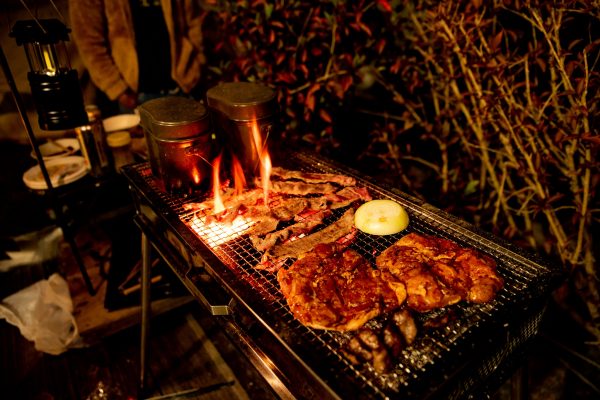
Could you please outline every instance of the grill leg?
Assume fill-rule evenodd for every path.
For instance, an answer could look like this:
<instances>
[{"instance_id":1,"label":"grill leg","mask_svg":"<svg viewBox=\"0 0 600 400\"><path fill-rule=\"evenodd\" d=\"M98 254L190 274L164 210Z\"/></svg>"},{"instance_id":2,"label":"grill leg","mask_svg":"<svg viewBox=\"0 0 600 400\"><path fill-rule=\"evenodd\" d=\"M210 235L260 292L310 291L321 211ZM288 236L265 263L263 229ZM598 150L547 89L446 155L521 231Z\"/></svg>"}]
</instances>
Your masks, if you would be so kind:
<instances>
[{"instance_id":1,"label":"grill leg","mask_svg":"<svg viewBox=\"0 0 600 400\"><path fill-rule=\"evenodd\" d=\"M528 380L527 365L525 364L516 371L511 378L511 400L529 400L528 387Z\"/></svg>"},{"instance_id":2,"label":"grill leg","mask_svg":"<svg viewBox=\"0 0 600 400\"><path fill-rule=\"evenodd\" d=\"M141 333L140 356L140 369L139 398L144 398L147 390L147 352L148 348L147 344L148 338L150 311L150 284L149 280L151 265L150 256L151 250L149 241L146 235L142 232L141 237L141 255L142 259L141 294Z\"/></svg>"}]
</instances>

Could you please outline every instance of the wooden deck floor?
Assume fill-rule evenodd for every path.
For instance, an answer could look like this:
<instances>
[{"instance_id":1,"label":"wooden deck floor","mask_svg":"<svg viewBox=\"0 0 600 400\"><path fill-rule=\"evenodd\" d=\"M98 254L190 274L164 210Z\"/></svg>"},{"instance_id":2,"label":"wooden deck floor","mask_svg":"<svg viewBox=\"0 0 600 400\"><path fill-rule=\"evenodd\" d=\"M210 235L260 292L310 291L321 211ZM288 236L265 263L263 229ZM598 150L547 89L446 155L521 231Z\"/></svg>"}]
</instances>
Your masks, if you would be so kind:
<instances>
[{"instance_id":1,"label":"wooden deck floor","mask_svg":"<svg viewBox=\"0 0 600 400\"><path fill-rule=\"evenodd\" d=\"M2 361L3 399L132 399L137 397L137 385L139 374L139 329L132 327L117 333L92 346L79 349L72 349L58 357L37 352L30 343L21 337L17 329L7 324L0 324L0 344L3 350ZM255 376L244 376L242 382L235 373L248 369L235 354L235 350L223 345L224 341L215 327L207 328L200 324L205 322L198 305L191 303L178 309L154 318L151 325L152 333L149 345L149 397L188 392L185 398L224 399L271 398L271 394L259 388L262 384ZM243 386L255 389L249 394Z\"/></svg>"},{"instance_id":2,"label":"wooden deck floor","mask_svg":"<svg viewBox=\"0 0 600 400\"><path fill-rule=\"evenodd\" d=\"M63 243L56 265L30 265L2 275L0 286L22 288L44 277L50 269L56 268L65 275L70 288L83 347L71 349L59 356L48 355L36 350L33 344L24 338L16 327L0 319L0 398L13 399L51 399L70 400L133 399L138 397L140 345L140 306L135 306L109 311L104 307L107 282L100 274L100 267L107 244L106 239L96 234L92 236L85 234L78 236L78 244L94 285L99 291L94 297L89 295L67 245ZM152 302L153 316L151 321L148 360L149 388L147 395L151 398L222 399L266 399L274 398L262 379L234 347L203 308L189 296L161 298Z\"/></svg>"}]
</instances>

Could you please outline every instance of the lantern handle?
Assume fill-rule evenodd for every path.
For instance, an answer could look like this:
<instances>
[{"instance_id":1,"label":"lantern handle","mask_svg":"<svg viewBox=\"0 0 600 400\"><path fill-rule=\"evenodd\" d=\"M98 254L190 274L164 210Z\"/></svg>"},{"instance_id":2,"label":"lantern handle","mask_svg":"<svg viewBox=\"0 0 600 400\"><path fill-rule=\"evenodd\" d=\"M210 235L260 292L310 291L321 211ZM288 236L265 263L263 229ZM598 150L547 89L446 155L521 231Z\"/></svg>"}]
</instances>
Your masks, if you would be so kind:
<instances>
[{"instance_id":1,"label":"lantern handle","mask_svg":"<svg viewBox=\"0 0 600 400\"><path fill-rule=\"evenodd\" d=\"M44 28L41 23L40 23L36 17L31 11L27 5L24 0L20 0L20 2L32 18L38 25L44 34L47 34L46 30Z\"/></svg>"},{"instance_id":2,"label":"lantern handle","mask_svg":"<svg viewBox=\"0 0 600 400\"><path fill-rule=\"evenodd\" d=\"M49 0L53 7L56 12L61 20L61 22L63 22L66 26L66 21L64 17L61 12L60 12L58 8L53 0Z\"/></svg>"},{"instance_id":3,"label":"lantern handle","mask_svg":"<svg viewBox=\"0 0 600 400\"><path fill-rule=\"evenodd\" d=\"M38 25L44 34L48 34L44 28L33 13L32 12L27 5L24 0L20 0L21 3L26 10L32 18ZM64 17L58 8L53 0L49 0L56 13L57 13L62 23L63 22L66 26L66 22Z\"/></svg>"}]
</instances>

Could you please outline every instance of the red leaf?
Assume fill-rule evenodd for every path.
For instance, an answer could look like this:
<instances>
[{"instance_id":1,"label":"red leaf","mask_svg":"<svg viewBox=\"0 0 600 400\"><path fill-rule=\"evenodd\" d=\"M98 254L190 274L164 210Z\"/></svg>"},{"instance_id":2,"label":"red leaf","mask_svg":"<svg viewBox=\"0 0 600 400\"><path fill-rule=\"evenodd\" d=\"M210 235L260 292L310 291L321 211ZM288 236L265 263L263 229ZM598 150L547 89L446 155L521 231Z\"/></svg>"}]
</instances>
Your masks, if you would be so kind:
<instances>
[{"instance_id":1,"label":"red leaf","mask_svg":"<svg viewBox=\"0 0 600 400\"><path fill-rule=\"evenodd\" d=\"M299 92L296 97L296 104L300 104L304 103L305 99L305 95L301 92Z\"/></svg>"},{"instance_id":2,"label":"red leaf","mask_svg":"<svg viewBox=\"0 0 600 400\"><path fill-rule=\"evenodd\" d=\"M353 81L352 77L349 75L344 75L339 79L341 87L344 92L346 92L351 85L352 85Z\"/></svg>"},{"instance_id":3,"label":"red leaf","mask_svg":"<svg viewBox=\"0 0 600 400\"><path fill-rule=\"evenodd\" d=\"M344 92L339 82L331 80L327 83L327 87L328 91L341 100L344 98Z\"/></svg>"},{"instance_id":4,"label":"red leaf","mask_svg":"<svg viewBox=\"0 0 600 400\"><path fill-rule=\"evenodd\" d=\"M277 65L281 64L285 59L286 58L286 54L284 53L279 53L276 58L275 63Z\"/></svg>"},{"instance_id":5,"label":"red leaf","mask_svg":"<svg viewBox=\"0 0 600 400\"><path fill-rule=\"evenodd\" d=\"M346 65L351 66L353 65L353 60L352 56L348 53L345 53L341 55L340 54L339 59L341 63L342 61L346 63Z\"/></svg>"},{"instance_id":6,"label":"red leaf","mask_svg":"<svg viewBox=\"0 0 600 400\"><path fill-rule=\"evenodd\" d=\"M307 96L305 104L307 109L311 111L314 111L315 105L315 96L311 94Z\"/></svg>"},{"instance_id":7,"label":"red leaf","mask_svg":"<svg viewBox=\"0 0 600 400\"><path fill-rule=\"evenodd\" d=\"M391 6L387 0L378 0L377 3L380 7L381 8L387 12L391 12L392 11L392 7Z\"/></svg>"},{"instance_id":8,"label":"red leaf","mask_svg":"<svg viewBox=\"0 0 600 400\"><path fill-rule=\"evenodd\" d=\"M304 79L308 78L309 74L309 71L306 65L305 64L301 64L298 68L303 74Z\"/></svg>"},{"instance_id":9,"label":"red leaf","mask_svg":"<svg viewBox=\"0 0 600 400\"><path fill-rule=\"evenodd\" d=\"M306 108L310 110L310 111L314 111L316 102L315 96L315 92L319 91L320 85L321 84L315 83L310 88L307 93L306 98L305 104Z\"/></svg>"},{"instance_id":10,"label":"red leaf","mask_svg":"<svg viewBox=\"0 0 600 400\"><path fill-rule=\"evenodd\" d=\"M279 81L283 82L287 84L291 84L295 82L296 80L294 76L289 72L278 72L276 75L276 81Z\"/></svg>"},{"instance_id":11,"label":"red leaf","mask_svg":"<svg viewBox=\"0 0 600 400\"><path fill-rule=\"evenodd\" d=\"M386 44L386 40L382 38L375 44L375 49L378 54L382 54Z\"/></svg>"},{"instance_id":12,"label":"red leaf","mask_svg":"<svg viewBox=\"0 0 600 400\"><path fill-rule=\"evenodd\" d=\"M367 33L368 36L372 36L372 32L370 28L365 24L361 22L358 23L360 27L363 31Z\"/></svg>"},{"instance_id":13,"label":"red leaf","mask_svg":"<svg viewBox=\"0 0 600 400\"><path fill-rule=\"evenodd\" d=\"M492 52L495 52L502 40L503 34L505 32L501 31L499 33L494 36L490 42L490 47Z\"/></svg>"},{"instance_id":14,"label":"red leaf","mask_svg":"<svg viewBox=\"0 0 600 400\"><path fill-rule=\"evenodd\" d=\"M595 144L600 144L600 137L596 135L592 135L588 133L587 133L583 135L582 135L581 139Z\"/></svg>"},{"instance_id":15,"label":"red leaf","mask_svg":"<svg viewBox=\"0 0 600 400\"><path fill-rule=\"evenodd\" d=\"M326 122L331 124L332 123L332 119L330 115L326 110L322 109L319 110L319 115L322 120Z\"/></svg>"},{"instance_id":16,"label":"red leaf","mask_svg":"<svg viewBox=\"0 0 600 400\"><path fill-rule=\"evenodd\" d=\"M399 72L401 64L401 61L399 57L398 57L395 62L390 68L390 72L394 74L396 74Z\"/></svg>"}]
</instances>

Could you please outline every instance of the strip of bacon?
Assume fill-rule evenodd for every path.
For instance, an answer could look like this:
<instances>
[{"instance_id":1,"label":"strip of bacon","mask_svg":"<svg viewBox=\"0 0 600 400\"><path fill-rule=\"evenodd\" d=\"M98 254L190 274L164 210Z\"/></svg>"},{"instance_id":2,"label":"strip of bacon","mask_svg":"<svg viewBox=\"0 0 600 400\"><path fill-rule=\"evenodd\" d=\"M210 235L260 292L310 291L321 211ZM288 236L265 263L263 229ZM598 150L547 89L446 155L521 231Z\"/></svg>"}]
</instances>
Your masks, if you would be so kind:
<instances>
[{"instance_id":1,"label":"strip of bacon","mask_svg":"<svg viewBox=\"0 0 600 400\"><path fill-rule=\"evenodd\" d=\"M264 251L268 250L277 244L284 242L290 238L296 237L302 234L310 233L314 229L323 222L324 219L331 214L331 210L320 210L309 215L301 221L287 227L274 232L269 233L263 238L261 238L256 235L251 235L250 239L254 247L259 251Z\"/></svg>"},{"instance_id":2,"label":"strip of bacon","mask_svg":"<svg viewBox=\"0 0 600 400\"><path fill-rule=\"evenodd\" d=\"M260 263L254 268L272 271L279 269L285 260L291 258L297 258L303 254L312 250L318 243L330 243L348 235L354 230L354 209L350 208L338 220L319 231L307 236L280 244L273 247L264 253Z\"/></svg>"},{"instance_id":3,"label":"strip of bacon","mask_svg":"<svg viewBox=\"0 0 600 400\"><path fill-rule=\"evenodd\" d=\"M312 194L323 194L332 193L338 190L338 186L330 183L308 183L302 182L280 181L272 181L269 190L275 193L294 195L300 195L302 196Z\"/></svg>"},{"instance_id":4,"label":"strip of bacon","mask_svg":"<svg viewBox=\"0 0 600 400\"><path fill-rule=\"evenodd\" d=\"M366 187L346 187L334 193L331 193L324 196L331 204L330 208L333 209L342 208L349 205L354 202L358 200L368 201L372 200L372 198L368 191Z\"/></svg>"},{"instance_id":5,"label":"strip of bacon","mask_svg":"<svg viewBox=\"0 0 600 400\"><path fill-rule=\"evenodd\" d=\"M311 173L299 171L288 170L278 167L272 167L271 176L275 176L284 180L295 179L301 180L308 183L325 183L327 182L336 183L342 186L351 186L356 185L356 180L353 178L345 175L321 173Z\"/></svg>"},{"instance_id":6,"label":"strip of bacon","mask_svg":"<svg viewBox=\"0 0 600 400\"><path fill-rule=\"evenodd\" d=\"M282 221L288 221L292 219L308 207L309 203L308 199L304 198L290 198L286 199L283 199L275 204L271 205L271 211L274 216L278 219Z\"/></svg>"}]
</instances>

